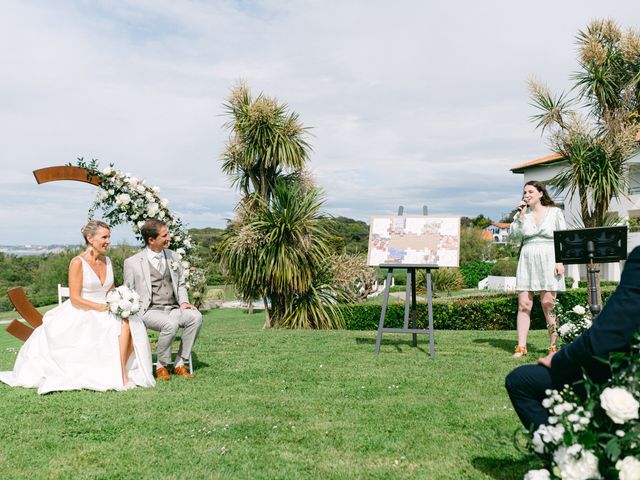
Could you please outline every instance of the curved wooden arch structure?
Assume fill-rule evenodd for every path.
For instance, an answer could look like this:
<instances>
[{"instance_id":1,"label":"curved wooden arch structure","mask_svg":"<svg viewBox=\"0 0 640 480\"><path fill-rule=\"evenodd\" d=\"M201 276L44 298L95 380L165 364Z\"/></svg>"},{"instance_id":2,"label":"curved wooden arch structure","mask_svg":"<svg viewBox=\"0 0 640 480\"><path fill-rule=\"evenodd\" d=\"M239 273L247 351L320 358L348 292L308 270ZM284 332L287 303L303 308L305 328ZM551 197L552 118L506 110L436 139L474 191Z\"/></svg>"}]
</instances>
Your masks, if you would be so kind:
<instances>
[{"instance_id":1,"label":"curved wooden arch structure","mask_svg":"<svg viewBox=\"0 0 640 480\"><path fill-rule=\"evenodd\" d=\"M90 177L87 171L81 167L69 166L54 166L35 170L33 173L38 184L64 180L78 181L98 186L102 183L99 178L94 176Z\"/></svg>"},{"instance_id":2,"label":"curved wooden arch structure","mask_svg":"<svg viewBox=\"0 0 640 480\"><path fill-rule=\"evenodd\" d=\"M30 327L15 319L4 329L10 334L23 341L27 340L33 332L33 330L42 324L42 316L31 303L21 287L17 287L7 291L7 296L18 313L26 320ZM54 166L35 170L33 173L38 184L46 183L65 180L78 181L98 186L102 183L99 178L95 176L90 176L86 170L80 167L70 166Z\"/></svg>"}]
</instances>

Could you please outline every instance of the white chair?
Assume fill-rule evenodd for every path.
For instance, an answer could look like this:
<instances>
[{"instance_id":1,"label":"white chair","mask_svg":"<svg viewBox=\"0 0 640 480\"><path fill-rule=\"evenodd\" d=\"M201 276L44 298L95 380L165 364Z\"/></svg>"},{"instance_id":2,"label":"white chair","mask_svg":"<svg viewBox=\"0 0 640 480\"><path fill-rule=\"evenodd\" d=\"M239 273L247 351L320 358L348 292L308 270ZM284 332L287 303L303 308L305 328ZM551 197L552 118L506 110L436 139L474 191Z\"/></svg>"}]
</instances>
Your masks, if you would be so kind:
<instances>
[{"instance_id":1,"label":"white chair","mask_svg":"<svg viewBox=\"0 0 640 480\"><path fill-rule=\"evenodd\" d=\"M60 284L58 284L58 304L60 304L63 302L63 298L69 298L70 296L69 289L68 287L64 287Z\"/></svg>"}]
</instances>

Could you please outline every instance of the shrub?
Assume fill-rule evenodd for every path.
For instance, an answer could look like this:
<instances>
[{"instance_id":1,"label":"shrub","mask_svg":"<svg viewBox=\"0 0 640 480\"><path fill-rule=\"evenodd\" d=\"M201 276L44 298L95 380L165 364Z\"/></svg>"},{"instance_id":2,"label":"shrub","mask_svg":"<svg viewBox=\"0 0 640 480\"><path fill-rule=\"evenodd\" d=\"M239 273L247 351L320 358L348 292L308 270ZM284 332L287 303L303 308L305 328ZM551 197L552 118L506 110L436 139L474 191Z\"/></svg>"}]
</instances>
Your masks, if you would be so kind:
<instances>
[{"instance_id":1,"label":"shrub","mask_svg":"<svg viewBox=\"0 0 640 480\"><path fill-rule=\"evenodd\" d=\"M223 301L224 299L224 290L222 289L216 288L212 288L207 291L207 292L205 296L205 301Z\"/></svg>"},{"instance_id":2,"label":"shrub","mask_svg":"<svg viewBox=\"0 0 640 480\"><path fill-rule=\"evenodd\" d=\"M459 268L443 268L432 270L431 274L433 289L440 292L445 291L449 294L454 290L458 290L464 287L465 283L464 278ZM416 287L422 289L426 289L426 283L425 279L426 273L424 270L419 270L417 274Z\"/></svg>"},{"instance_id":3,"label":"shrub","mask_svg":"<svg viewBox=\"0 0 640 480\"><path fill-rule=\"evenodd\" d=\"M483 279L489 275L493 267L492 263L480 261L474 261L460 265L460 270L464 278L466 288L476 288L479 281Z\"/></svg>"},{"instance_id":4,"label":"shrub","mask_svg":"<svg viewBox=\"0 0 640 480\"><path fill-rule=\"evenodd\" d=\"M517 296L512 294L501 294L496 296L455 299L436 299L433 303L434 329L463 330L514 330L517 311ZM371 304L353 304L339 306L345 320L346 329L353 330L374 330L378 328L381 311L381 305ZM587 292L584 288L558 293L558 303L569 309L578 304L585 304L587 300ZM399 304L387 305L387 311L385 319L385 327L397 328L402 326L404 315L404 304ZM547 326L541 309L539 301L536 297L531 317L533 328L541 329ZM418 304L416 311L417 321L419 328L428 328L428 313L426 304ZM612 293L613 289L603 289L603 301Z\"/></svg>"},{"instance_id":5,"label":"shrub","mask_svg":"<svg viewBox=\"0 0 640 480\"><path fill-rule=\"evenodd\" d=\"M616 281L601 280L600 283L601 287L616 287L620 283ZM585 280L580 280L579 283L579 288L587 288L587 281Z\"/></svg>"},{"instance_id":6,"label":"shrub","mask_svg":"<svg viewBox=\"0 0 640 480\"><path fill-rule=\"evenodd\" d=\"M500 258L500 259L496 261L491 270L491 275L502 276L515 276L517 271L518 259L510 257Z\"/></svg>"}]
</instances>

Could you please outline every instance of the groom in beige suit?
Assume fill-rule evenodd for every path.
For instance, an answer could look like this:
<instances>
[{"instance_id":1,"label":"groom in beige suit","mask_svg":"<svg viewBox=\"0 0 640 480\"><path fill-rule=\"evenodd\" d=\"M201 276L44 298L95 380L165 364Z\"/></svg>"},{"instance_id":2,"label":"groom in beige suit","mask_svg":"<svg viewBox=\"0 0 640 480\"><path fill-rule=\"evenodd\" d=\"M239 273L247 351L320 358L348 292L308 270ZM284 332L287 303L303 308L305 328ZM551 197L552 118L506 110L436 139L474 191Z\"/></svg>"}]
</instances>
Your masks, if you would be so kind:
<instances>
[{"instance_id":1,"label":"groom in beige suit","mask_svg":"<svg viewBox=\"0 0 640 480\"><path fill-rule=\"evenodd\" d=\"M132 288L140 295L141 303L140 315L146 327L160 333L157 346L157 361L156 376L158 380L171 380L167 367L171 362L171 346L179 328L183 328L181 341L174 364L173 372L188 379L192 378L184 364L184 360L188 359L202 323L202 315L189 301L184 279L182 263L176 253L168 249L171 238L165 223L155 219L150 219L145 222L141 229L141 234L147 247L124 261L124 284Z\"/></svg>"}]
</instances>

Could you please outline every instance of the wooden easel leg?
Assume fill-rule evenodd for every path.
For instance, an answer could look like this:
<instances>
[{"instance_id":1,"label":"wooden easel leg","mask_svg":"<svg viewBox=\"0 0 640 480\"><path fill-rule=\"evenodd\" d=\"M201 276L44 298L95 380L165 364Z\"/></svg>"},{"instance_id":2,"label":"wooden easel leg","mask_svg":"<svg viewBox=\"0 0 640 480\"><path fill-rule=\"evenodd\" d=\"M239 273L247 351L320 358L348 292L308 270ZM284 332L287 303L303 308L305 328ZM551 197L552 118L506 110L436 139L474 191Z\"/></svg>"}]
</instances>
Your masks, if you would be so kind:
<instances>
[{"instance_id":1,"label":"wooden easel leg","mask_svg":"<svg viewBox=\"0 0 640 480\"><path fill-rule=\"evenodd\" d=\"M384 320L389 299L390 287L393 269L389 268L387 273L385 289L383 304L380 317L378 330L376 343L375 348L375 353L378 354L380 349L381 342L384 325Z\"/></svg>"}]
</instances>

